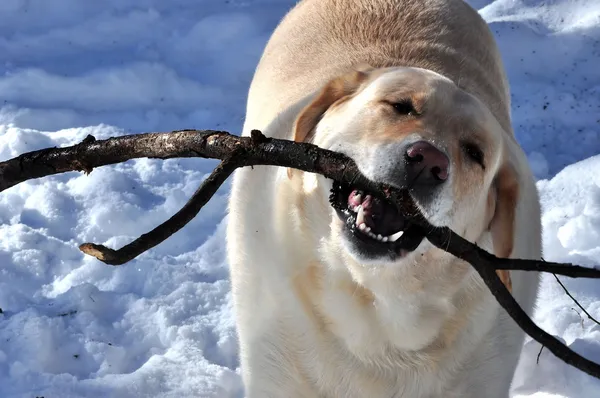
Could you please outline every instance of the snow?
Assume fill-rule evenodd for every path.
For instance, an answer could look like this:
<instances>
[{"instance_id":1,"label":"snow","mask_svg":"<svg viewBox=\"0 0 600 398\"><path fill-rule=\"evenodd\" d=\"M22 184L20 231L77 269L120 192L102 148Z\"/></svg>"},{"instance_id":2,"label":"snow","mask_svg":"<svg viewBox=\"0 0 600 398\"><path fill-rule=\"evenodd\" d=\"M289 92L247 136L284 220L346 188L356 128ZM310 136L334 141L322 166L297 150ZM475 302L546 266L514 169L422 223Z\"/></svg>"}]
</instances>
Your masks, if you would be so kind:
<instances>
[{"instance_id":1,"label":"snow","mask_svg":"<svg viewBox=\"0 0 600 398\"><path fill-rule=\"evenodd\" d=\"M543 207L544 255L545 260L575 263L584 266L600 266L600 173L600 154L566 167L550 180L543 180L538 182ZM547 350L543 350L537 364L537 356L540 351L540 344L527 337L524 349L514 382L516 397L557 397L578 398L599 396L600 380L591 377L559 360ZM536 323L545 330L557 337L574 351L600 364L600 326L588 318L565 293L552 275L544 274L535 319ZM600 320L600 283L596 280L584 279L580 280L563 277L559 277L562 283L594 319ZM544 396L538 392L553 393Z\"/></svg>"},{"instance_id":2,"label":"snow","mask_svg":"<svg viewBox=\"0 0 600 398\"><path fill-rule=\"evenodd\" d=\"M89 176L71 172L24 183L0 193L0 397L243 397L224 243L227 183L188 226L160 245L122 267L110 267L79 253L78 244L89 241L119 247L156 226L178 210L217 163L198 159L140 160L94 170ZM90 133L99 139L131 133L190 128L217 128L235 132L241 130L248 84L269 34L295 0L108 0L83 2L78 0L1 0L0 13L0 161L34 149L74 144ZM537 178L543 206L545 259L600 266L600 7L597 0L470 0L490 25L499 43L512 86L514 127ZM528 338L515 379L513 397L598 397L599 381L561 362L545 349L536 363L541 346ZM534 321L587 358L600 362L600 327L580 312L550 274L544 278ZM600 285L594 280L561 280L592 316L600 319Z\"/></svg>"}]
</instances>

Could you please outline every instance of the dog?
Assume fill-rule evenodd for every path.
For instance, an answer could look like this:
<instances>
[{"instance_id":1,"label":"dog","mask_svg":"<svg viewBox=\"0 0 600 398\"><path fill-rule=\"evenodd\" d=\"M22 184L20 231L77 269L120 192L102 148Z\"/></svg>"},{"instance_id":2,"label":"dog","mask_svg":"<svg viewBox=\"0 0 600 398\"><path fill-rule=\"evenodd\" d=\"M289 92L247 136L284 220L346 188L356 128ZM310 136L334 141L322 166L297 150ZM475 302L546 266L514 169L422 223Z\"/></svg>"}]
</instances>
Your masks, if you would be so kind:
<instances>
[{"instance_id":1,"label":"dog","mask_svg":"<svg viewBox=\"0 0 600 398\"><path fill-rule=\"evenodd\" d=\"M316 174L269 166L238 169L232 180L227 230L227 245L233 301L240 347L240 362L246 397L507 398L525 335L498 304L472 266L433 246L419 229L376 193L363 191ZM540 205L533 175L511 127L509 86L497 45L484 19L463 0L300 0L280 22L265 47L249 89L243 135L256 128L268 136L309 143L350 156L368 179L407 190L424 216L435 226L444 226L500 257L541 259ZM531 315L537 295L539 274L532 272L500 272L501 279L527 314Z\"/></svg>"}]
</instances>

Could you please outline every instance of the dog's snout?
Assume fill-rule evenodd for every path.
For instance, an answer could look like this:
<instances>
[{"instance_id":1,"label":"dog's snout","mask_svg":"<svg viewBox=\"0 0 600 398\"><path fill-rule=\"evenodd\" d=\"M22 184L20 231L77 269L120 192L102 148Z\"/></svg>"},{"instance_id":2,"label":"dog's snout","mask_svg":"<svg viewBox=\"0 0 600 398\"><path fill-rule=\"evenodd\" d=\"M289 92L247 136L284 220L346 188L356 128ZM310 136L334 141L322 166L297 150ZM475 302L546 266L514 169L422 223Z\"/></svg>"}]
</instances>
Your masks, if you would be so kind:
<instances>
[{"instance_id":1,"label":"dog's snout","mask_svg":"<svg viewBox=\"0 0 600 398\"><path fill-rule=\"evenodd\" d=\"M405 157L405 163L407 180L410 185L435 185L443 183L448 178L449 160L446 154L429 142L423 141L419 141L412 144L406 148Z\"/></svg>"}]
</instances>

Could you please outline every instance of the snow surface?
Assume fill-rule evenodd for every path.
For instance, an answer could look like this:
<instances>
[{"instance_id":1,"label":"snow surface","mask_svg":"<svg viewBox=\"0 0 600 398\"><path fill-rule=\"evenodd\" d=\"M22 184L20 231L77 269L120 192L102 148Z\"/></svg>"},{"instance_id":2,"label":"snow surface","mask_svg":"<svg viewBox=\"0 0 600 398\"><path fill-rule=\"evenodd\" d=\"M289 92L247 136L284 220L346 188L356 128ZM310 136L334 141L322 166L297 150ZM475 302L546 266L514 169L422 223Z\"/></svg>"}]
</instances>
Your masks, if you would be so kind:
<instances>
[{"instance_id":1,"label":"snow surface","mask_svg":"<svg viewBox=\"0 0 600 398\"><path fill-rule=\"evenodd\" d=\"M196 159L159 161L143 159L94 170L90 175L70 173L23 183L0 194L0 397L242 397L224 241L228 185L224 186L189 225L162 244L124 266L112 268L81 254L76 246L87 240L118 248L162 222L182 206L216 162ZM242 127L247 87L268 35L295 0L96 0L1 0L0 13L0 161L39 148L75 144L89 134L102 138L135 132L162 131L184 128L217 128L237 132ZM600 17L598 0L470 0L490 24L502 50L512 87L514 123L518 139L528 154L542 196L545 259L589 265L600 265ZM536 363L540 345L528 339L516 376L514 397L600 397L600 382L565 364L544 349ZM579 311L551 276L544 278L535 319L541 326L590 359L600 362L600 328ZM600 285L598 281L561 279L590 314L600 319Z\"/></svg>"}]
</instances>

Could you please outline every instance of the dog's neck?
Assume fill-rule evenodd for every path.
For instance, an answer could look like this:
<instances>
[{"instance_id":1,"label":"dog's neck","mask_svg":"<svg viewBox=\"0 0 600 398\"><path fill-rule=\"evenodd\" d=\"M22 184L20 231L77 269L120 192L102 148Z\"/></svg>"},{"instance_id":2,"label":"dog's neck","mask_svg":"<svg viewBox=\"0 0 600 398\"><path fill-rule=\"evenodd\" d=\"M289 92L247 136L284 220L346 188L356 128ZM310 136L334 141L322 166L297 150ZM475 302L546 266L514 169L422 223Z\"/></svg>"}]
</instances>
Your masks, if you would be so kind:
<instances>
[{"instance_id":1,"label":"dog's neck","mask_svg":"<svg viewBox=\"0 0 600 398\"><path fill-rule=\"evenodd\" d=\"M473 278L469 266L458 261L451 267L438 267L433 259L429 264L416 266L404 265L406 272L388 269L366 269L344 255L334 258L327 259L323 274L322 301L313 303L330 321L330 330L344 342L350 352L360 358L371 361L382 355L388 357L391 349L398 352L418 352L421 357L427 357L432 361L439 361L444 350L456 342L458 331L464 329L471 314L486 287L464 280ZM424 270L429 273L425 276L416 273ZM428 262L425 256L417 261ZM468 284L470 288L460 288Z\"/></svg>"},{"instance_id":2,"label":"dog's neck","mask_svg":"<svg viewBox=\"0 0 600 398\"><path fill-rule=\"evenodd\" d=\"M490 308L484 285L474 281L474 274L465 275L464 286L470 286L447 296L441 292L418 291L424 287L416 280L400 281L372 272L359 282L347 271L321 261L317 261L310 264L293 279L294 292L301 303L306 319L314 325L307 329L315 332L303 344L302 351L310 353L312 364L319 356L330 361L321 364L320 371L334 379L337 368L344 367L344 374L361 379L373 388L377 388L377 383L368 380L387 380L383 385L415 391L414 396L427 396L434 391L450 391L448 385L456 376L457 364L466 362L474 346L488 331L479 329L484 325L492 325L497 312ZM479 316L489 318L489 322L472 323L474 311L479 311ZM466 356L458 359L457 352Z\"/></svg>"}]
</instances>

